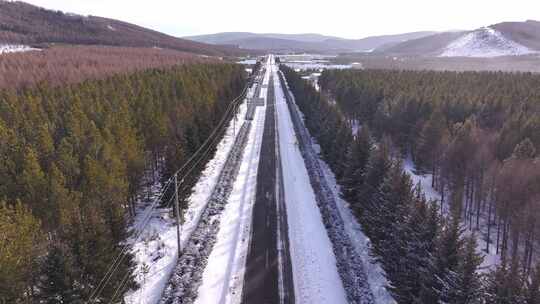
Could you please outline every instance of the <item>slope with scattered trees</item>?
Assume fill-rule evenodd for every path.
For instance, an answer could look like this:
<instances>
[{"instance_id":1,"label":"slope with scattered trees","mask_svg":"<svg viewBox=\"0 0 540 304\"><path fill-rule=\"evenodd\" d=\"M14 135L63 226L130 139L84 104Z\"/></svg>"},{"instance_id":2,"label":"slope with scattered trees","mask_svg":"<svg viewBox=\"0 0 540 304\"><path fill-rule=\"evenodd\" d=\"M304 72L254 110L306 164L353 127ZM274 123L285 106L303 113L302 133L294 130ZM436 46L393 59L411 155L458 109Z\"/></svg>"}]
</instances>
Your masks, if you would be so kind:
<instances>
[{"instance_id":1,"label":"slope with scattered trees","mask_svg":"<svg viewBox=\"0 0 540 304\"><path fill-rule=\"evenodd\" d=\"M133 47L156 47L167 48L187 52L216 56L225 56L242 54L247 51L231 47L206 44L174 37L129 23L116 20L93 16L85 16L70 14L38 7L19 1L0 1L0 44L45 44L54 43L92 45L101 45Z\"/></svg>"},{"instance_id":2,"label":"slope with scattered trees","mask_svg":"<svg viewBox=\"0 0 540 304\"><path fill-rule=\"evenodd\" d=\"M506 223L504 231L500 231L499 250L509 254L497 268L485 274L478 271L483 258L478 254L475 234L465 235L461 224L463 218L470 219L471 213L476 214L479 191L509 193L486 187L492 180L485 169L483 177L484 185L475 184L483 171L464 158L479 159L472 151L449 152L432 143L423 156L417 140L428 146L428 138L443 141L445 137L435 131L443 128L429 128L427 121L440 122L452 127L447 135L448 146L472 149L478 146L472 142L463 142L463 137L474 136L489 141L490 136L476 134L468 128L479 128L480 122L467 122L467 112L472 106L464 96L478 96L471 92L479 83L471 83L472 79L459 80L463 75L453 74L376 71L357 72L349 71L326 71L321 79L322 88L337 96L337 106L330 102L293 71L282 66L299 107L305 115L306 125L321 147L321 153L333 170L341 185L344 198L348 201L372 243L372 253L381 263L390 283L389 287L398 303L538 303L538 270L529 263L522 263L530 254L530 244L522 255L514 254L508 240L530 240L530 235L516 219L516 209L513 214L498 213L497 219ZM428 165L423 165L424 170L431 171L435 162L437 173L442 167L439 157L449 155L461 155L473 177L464 174L460 180L455 172L443 175L437 182L452 188L449 216L441 216L438 204L425 198L419 186L415 186L402 167L397 147L415 153L415 159L432 160ZM532 140L528 140L527 128L511 129L516 133L509 138L501 135L498 153L505 161L501 166L509 168L526 163L528 167L538 164L530 158L533 154ZM490 88L489 92L501 92L500 103L507 97L522 91L511 86L531 86L537 79L531 75L513 75L521 79L512 79L512 75L499 74L490 75L470 74L472 78L477 77ZM434 103L425 94L441 94L445 111L430 111ZM430 117L435 112L442 112L461 119L462 124L447 124L445 120ZM532 176L518 170L519 185L533 191ZM493 123L505 124L497 112L484 105L483 117L491 117ZM533 107L522 107L520 123L535 118ZM361 131L355 135L351 134L350 119L359 119L363 122ZM438 86L462 81L463 90L444 90ZM447 170L457 170L465 164L445 159ZM485 81L491 77L507 85L503 89ZM518 197L510 196L513 200L506 199L497 201L515 204ZM508 141L518 141L508 152L502 144L513 145ZM488 208L491 204L483 197L480 207ZM452 102L456 92L461 92L459 100L458 104ZM406 131L417 130L424 135L414 136ZM535 88L527 91L527 97L534 98ZM421 124L413 118L425 114ZM432 83L421 75L431 75ZM493 203L493 209L504 204ZM526 84L517 80L530 80ZM407 89L415 93L406 95Z\"/></svg>"},{"instance_id":3,"label":"slope with scattered trees","mask_svg":"<svg viewBox=\"0 0 540 304\"><path fill-rule=\"evenodd\" d=\"M388 135L403 154L411 154L419 171L433 174L433 186L442 194L442 206L457 204L464 220L471 229L480 229L483 216L487 225L486 242L486 251L493 242L497 253L519 259L525 271L530 272L534 259L535 245L539 239L536 217L540 209L540 163L536 149L540 144L540 76L531 73L429 72L354 71L324 73L321 79L322 88L334 96L340 108L351 119L358 120L370 127L377 137Z\"/></svg>"}]
</instances>

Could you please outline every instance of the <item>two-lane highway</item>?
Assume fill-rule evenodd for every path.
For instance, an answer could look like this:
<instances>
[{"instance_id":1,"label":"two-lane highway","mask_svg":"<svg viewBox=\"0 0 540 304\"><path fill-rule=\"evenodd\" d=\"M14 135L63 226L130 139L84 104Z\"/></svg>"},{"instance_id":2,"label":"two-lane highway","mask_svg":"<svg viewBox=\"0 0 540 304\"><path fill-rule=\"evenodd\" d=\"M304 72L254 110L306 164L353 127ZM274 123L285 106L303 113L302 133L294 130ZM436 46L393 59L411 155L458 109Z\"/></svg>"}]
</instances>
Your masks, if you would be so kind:
<instances>
[{"instance_id":1,"label":"two-lane highway","mask_svg":"<svg viewBox=\"0 0 540 304\"><path fill-rule=\"evenodd\" d=\"M350 242L342 228L343 224L336 211L334 199L329 196L327 182L322 178L316 155L309 140L309 133L303 126L300 114L271 54L260 74L250 102L251 109L246 116L235 145L229 154L200 222L189 241L167 285L160 303L166 304L179 303L263 304L322 303L342 304L347 303L372 304L372 296L366 283L361 262L352 250Z\"/></svg>"},{"instance_id":2,"label":"two-lane highway","mask_svg":"<svg viewBox=\"0 0 540 304\"><path fill-rule=\"evenodd\" d=\"M283 190L283 183L276 128L275 97L273 79L270 75L266 86L267 95L266 114L257 179L255 204L253 208L251 238L246 264L242 299L242 303L294 303L294 286L292 280L292 269L290 259L287 226L287 221Z\"/></svg>"}]
</instances>

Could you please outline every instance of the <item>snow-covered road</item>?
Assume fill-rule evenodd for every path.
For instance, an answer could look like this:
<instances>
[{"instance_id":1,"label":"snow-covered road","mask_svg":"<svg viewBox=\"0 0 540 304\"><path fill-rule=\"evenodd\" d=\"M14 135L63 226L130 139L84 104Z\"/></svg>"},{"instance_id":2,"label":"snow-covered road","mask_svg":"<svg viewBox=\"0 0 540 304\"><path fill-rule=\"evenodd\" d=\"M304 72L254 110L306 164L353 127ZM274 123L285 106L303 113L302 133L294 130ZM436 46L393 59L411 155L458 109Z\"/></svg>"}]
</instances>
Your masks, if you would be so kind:
<instances>
[{"instance_id":1,"label":"snow-covered road","mask_svg":"<svg viewBox=\"0 0 540 304\"><path fill-rule=\"evenodd\" d=\"M286 213L282 183L282 174L279 159L280 158L277 139L274 82L273 77L269 77L274 65L273 57L269 56L265 78L269 81L263 81L263 89L266 88L266 113L261 150L261 154L259 159L255 201L252 216L252 228L250 236L250 244L248 252L242 297L242 303L276 303L285 304L294 303L294 287L292 281L292 272L290 260Z\"/></svg>"},{"instance_id":2,"label":"snow-covered road","mask_svg":"<svg viewBox=\"0 0 540 304\"><path fill-rule=\"evenodd\" d=\"M338 271L331 241L328 236L296 137L295 131L277 72L278 67L270 58L265 66L266 72L255 95L265 101L263 106L257 107L238 174L224 211L214 247L208 259L195 303L262 303L270 299L276 301L275 295L279 295L279 300L283 303L347 303L347 296ZM263 141L270 143L270 137L276 138L276 143L266 147L264 153L266 161L261 160ZM287 271L284 261L289 261L290 285L283 282L283 273ZM280 224L280 214L284 215L285 229ZM280 192L284 201L280 211L279 202ZM258 211L254 211L255 204L259 204ZM283 295L295 296L291 300ZM270 181L271 185L258 184ZM285 245L291 251L282 250ZM277 151L271 151L274 144ZM261 264L260 257L266 257ZM270 163L273 169L266 167Z\"/></svg>"},{"instance_id":3,"label":"snow-covered road","mask_svg":"<svg viewBox=\"0 0 540 304\"><path fill-rule=\"evenodd\" d=\"M292 101L288 103L278 66L270 54L253 90L248 93L253 111L248 111L245 104L240 109L240 114L249 113L240 119L241 128L236 135L233 121L229 126L227 134L204 172L191 197L182 242L186 251L177 259L172 220L167 218L163 225L157 217L156 226L161 228L154 247L159 247L161 238L167 238L158 263L150 264L150 272L156 275L149 281L146 275L140 281L144 287L125 298L131 303L195 303L199 304L274 303L315 303L383 303L372 299L379 285L368 284L363 264L368 258L360 258L358 251L367 247L365 242L356 247L350 242L356 226L350 228L343 216L337 193L331 190L325 176L329 175L308 141L309 134L301 122L300 113ZM156 256L140 249L135 253L143 266Z\"/></svg>"}]
</instances>

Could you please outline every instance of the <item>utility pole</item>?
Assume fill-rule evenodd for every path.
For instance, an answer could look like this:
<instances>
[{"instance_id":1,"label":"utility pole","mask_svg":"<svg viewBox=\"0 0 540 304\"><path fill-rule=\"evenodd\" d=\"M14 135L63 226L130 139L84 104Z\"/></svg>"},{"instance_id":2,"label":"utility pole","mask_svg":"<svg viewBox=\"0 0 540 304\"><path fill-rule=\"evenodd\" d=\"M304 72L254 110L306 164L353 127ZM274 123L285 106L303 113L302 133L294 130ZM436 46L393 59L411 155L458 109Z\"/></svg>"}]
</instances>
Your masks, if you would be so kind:
<instances>
[{"instance_id":1,"label":"utility pole","mask_svg":"<svg viewBox=\"0 0 540 304\"><path fill-rule=\"evenodd\" d=\"M233 137L237 136L236 135L236 113L237 109L236 108L236 104L234 104L233 107Z\"/></svg>"},{"instance_id":2,"label":"utility pole","mask_svg":"<svg viewBox=\"0 0 540 304\"><path fill-rule=\"evenodd\" d=\"M180 223L181 225L180 218L179 202L178 191L178 173L176 173L174 178L175 184L175 210L177 225L177 232L178 252L178 256L180 256L181 252L181 230Z\"/></svg>"}]
</instances>

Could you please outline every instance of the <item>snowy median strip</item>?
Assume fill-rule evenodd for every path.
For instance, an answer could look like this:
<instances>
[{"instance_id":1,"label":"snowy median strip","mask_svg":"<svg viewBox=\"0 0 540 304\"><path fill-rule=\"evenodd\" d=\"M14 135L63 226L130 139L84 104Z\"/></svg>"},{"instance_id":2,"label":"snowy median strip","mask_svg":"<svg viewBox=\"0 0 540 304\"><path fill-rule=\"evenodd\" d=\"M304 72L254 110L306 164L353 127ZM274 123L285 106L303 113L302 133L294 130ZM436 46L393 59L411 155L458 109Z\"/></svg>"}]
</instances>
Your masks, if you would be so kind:
<instances>
[{"instance_id":1,"label":"snowy median strip","mask_svg":"<svg viewBox=\"0 0 540 304\"><path fill-rule=\"evenodd\" d=\"M316 202L315 195L311 186L307 170L301 155L288 108L276 73L274 73L275 81L276 102L278 121L279 142L283 172L285 196L289 229L289 238L295 290L296 302L300 304L307 303L347 303L346 295L336 265L336 259Z\"/></svg>"},{"instance_id":2,"label":"snowy median strip","mask_svg":"<svg viewBox=\"0 0 540 304\"><path fill-rule=\"evenodd\" d=\"M254 202L257 178L258 165L264 124L265 108L258 107L255 114L252 127L242 161L238 175L234 183L232 191L223 214L217 239L203 274L203 282L198 291L199 296L195 302L199 304L212 303L240 303L242 292L243 276L246 260L250 230L252 209Z\"/></svg>"}]
</instances>

